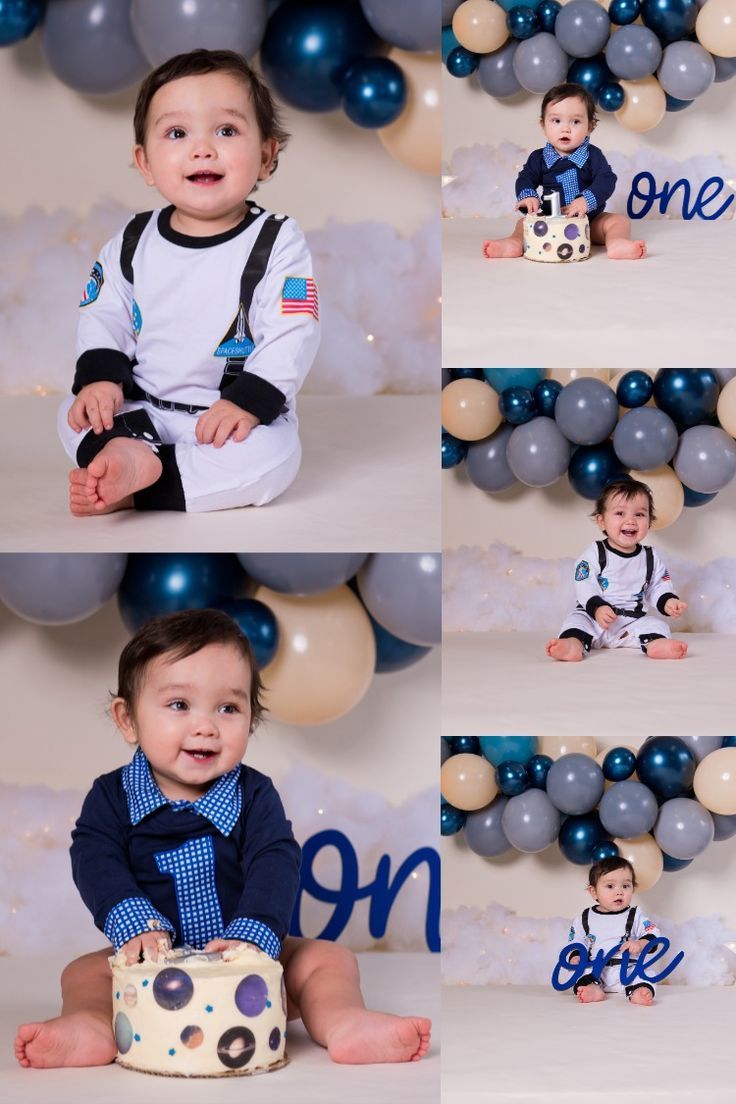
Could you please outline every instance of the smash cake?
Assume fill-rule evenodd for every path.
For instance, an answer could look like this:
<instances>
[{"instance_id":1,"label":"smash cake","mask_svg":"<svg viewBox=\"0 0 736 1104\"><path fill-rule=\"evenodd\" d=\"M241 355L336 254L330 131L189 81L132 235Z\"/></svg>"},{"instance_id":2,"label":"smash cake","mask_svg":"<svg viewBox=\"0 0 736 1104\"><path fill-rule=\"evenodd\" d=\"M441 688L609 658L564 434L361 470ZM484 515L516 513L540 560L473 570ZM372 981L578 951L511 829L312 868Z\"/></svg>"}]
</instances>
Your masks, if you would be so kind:
<instances>
[{"instance_id":1,"label":"smash cake","mask_svg":"<svg viewBox=\"0 0 736 1104\"><path fill-rule=\"evenodd\" d=\"M255 1074L279 1068L285 1064L286 997L281 964L253 946L245 945L218 952L206 953L183 947L164 953L156 962L149 959L127 966L122 951L110 958L113 977L113 1028L118 1049L117 1062L127 1068L149 1073L188 1077L208 1077Z\"/></svg>"},{"instance_id":2,"label":"smash cake","mask_svg":"<svg viewBox=\"0 0 736 1104\"><path fill-rule=\"evenodd\" d=\"M523 226L523 256L529 260L553 263L561 263L584 260L590 256L590 228L587 216L575 217L568 217L561 215L544 215L537 214L525 216Z\"/></svg>"}]
</instances>

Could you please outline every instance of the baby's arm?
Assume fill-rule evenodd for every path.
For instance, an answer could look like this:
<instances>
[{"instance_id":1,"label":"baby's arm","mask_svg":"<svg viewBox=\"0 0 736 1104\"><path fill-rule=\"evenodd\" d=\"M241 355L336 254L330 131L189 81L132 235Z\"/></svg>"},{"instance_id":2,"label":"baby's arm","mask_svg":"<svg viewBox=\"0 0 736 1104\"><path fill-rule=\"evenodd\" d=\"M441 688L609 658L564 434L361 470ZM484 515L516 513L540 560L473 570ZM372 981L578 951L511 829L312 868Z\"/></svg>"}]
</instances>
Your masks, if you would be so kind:
<instances>
[{"instance_id":1,"label":"baby's arm","mask_svg":"<svg viewBox=\"0 0 736 1104\"><path fill-rule=\"evenodd\" d=\"M589 156L591 169L593 177L589 187L582 192L580 198L585 201L588 214L595 214L596 210L604 206L608 199L612 196L616 186L617 178L603 154L596 147L591 147Z\"/></svg>"},{"instance_id":2,"label":"baby's arm","mask_svg":"<svg viewBox=\"0 0 736 1104\"><path fill-rule=\"evenodd\" d=\"M540 205L537 190L542 182L541 156L540 151L534 151L527 160L520 172L515 185L515 192L517 199L515 209L520 209L523 205L531 215L539 211Z\"/></svg>"},{"instance_id":3,"label":"baby's arm","mask_svg":"<svg viewBox=\"0 0 736 1104\"><path fill-rule=\"evenodd\" d=\"M659 613L675 619L679 618L688 608L687 603L683 601L674 593L669 572L657 552L653 549L653 569L649 587L645 593L645 598L650 605L655 606Z\"/></svg>"},{"instance_id":4,"label":"baby's arm","mask_svg":"<svg viewBox=\"0 0 736 1104\"><path fill-rule=\"evenodd\" d=\"M576 562L574 570L575 595L578 603L601 627L606 628L616 619L616 614L610 605L603 596L604 593L597 574L599 566L597 545L594 543L587 548L580 559Z\"/></svg>"}]
</instances>

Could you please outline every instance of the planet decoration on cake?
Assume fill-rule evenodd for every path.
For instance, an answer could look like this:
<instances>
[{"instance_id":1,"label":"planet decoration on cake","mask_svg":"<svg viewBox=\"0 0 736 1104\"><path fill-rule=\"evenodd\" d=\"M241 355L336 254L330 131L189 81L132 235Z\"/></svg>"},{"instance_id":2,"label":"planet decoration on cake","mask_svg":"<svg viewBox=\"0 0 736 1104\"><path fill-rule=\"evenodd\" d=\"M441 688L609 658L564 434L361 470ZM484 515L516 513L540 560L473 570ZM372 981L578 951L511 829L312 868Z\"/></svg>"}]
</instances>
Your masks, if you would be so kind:
<instances>
[{"instance_id":1,"label":"planet decoration on cake","mask_svg":"<svg viewBox=\"0 0 736 1104\"><path fill-rule=\"evenodd\" d=\"M587 216L571 217L560 215L547 216L536 214L524 216L523 233L524 258L531 260L552 263L563 263L587 259L590 255L590 228Z\"/></svg>"},{"instance_id":2,"label":"planet decoration on cake","mask_svg":"<svg viewBox=\"0 0 736 1104\"><path fill-rule=\"evenodd\" d=\"M211 954L183 947L167 952L158 960L126 965L122 951L110 958L113 977L113 1028L118 1049L117 1062L128 1069L171 1076L209 1077L253 1074L277 1069L286 1063L286 997L281 964L260 950L246 944Z\"/></svg>"}]
</instances>

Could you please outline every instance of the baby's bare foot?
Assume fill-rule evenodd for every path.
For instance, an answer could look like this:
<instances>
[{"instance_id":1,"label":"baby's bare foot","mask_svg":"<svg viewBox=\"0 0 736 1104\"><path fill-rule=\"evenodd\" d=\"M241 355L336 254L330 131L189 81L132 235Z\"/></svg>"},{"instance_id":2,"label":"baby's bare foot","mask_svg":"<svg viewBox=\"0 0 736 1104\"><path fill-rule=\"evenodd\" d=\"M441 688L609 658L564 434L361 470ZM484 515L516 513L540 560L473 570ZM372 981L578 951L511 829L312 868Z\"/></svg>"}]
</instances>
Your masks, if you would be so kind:
<instances>
[{"instance_id":1,"label":"baby's bare foot","mask_svg":"<svg viewBox=\"0 0 736 1104\"><path fill-rule=\"evenodd\" d=\"M488 259L509 258L517 258L522 256L523 252L523 245L516 239L511 237L497 240L488 240L483 243L483 256Z\"/></svg>"},{"instance_id":2,"label":"baby's bare foot","mask_svg":"<svg viewBox=\"0 0 736 1104\"><path fill-rule=\"evenodd\" d=\"M584 651L583 645L581 641L574 637L566 637L561 639L554 638L548 642L545 649L546 653L552 658L561 661L579 661L583 659Z\"/></svg>"},{"instance_id":3,"label":"baby's bare foot","mask_svg":"<svg viewBox=\"0 0 736 1104\"><path fill-rule=\"evenodd\" d=\"M14 1044L16 1057L21 1066L39 1068L106 1065L112 1062L116 1056L117 1048L110 1024L90 1015L80 1012L42 1022L22 1024L18 1029Z\"/></svg>"},{"instance_id":4,"label":"baby's bare foot","mask_svg":"<svg viewBox=\"0 0 736 1104\"><path fill-rule=\"evenodd\" d=\"M647 646L646 654L649 658L656 659L683 659L687 655L688 647L686 643L676 640L663 638L659 638L651 641Z\"/></svg>"},{"instance_id":5,"label":"baby's bare foot","mask_svg":"<svg viewBox=\"0 0 736 1104\"><path fill-rule=\"evenodd\" d=\"M589 984L578 989L577 996L577 1000L583 1004L600 1002L606 999L603 989L598 984Z\"/></svg>"},{"instance_id":6,"label":"baby's bare foot","mask_svg":"<svg viewBox=\"0 0 736 1104\"><path fill-rule=\"evenodd\" d=\"M632 241L628 239L615 239L607 244L607 254L610 259L625 259L632 260L643 259L646 255L646 244L643 240Z\"/></svg>"},{"instance_id":7,"label":"baby's bare foot","mask_svg":"<svg viewBox=\"0 0 736 1104\"><path fill-rule=\"evenodd\" d=\"M653 997L651 991L648 987L642 986L633 991L630 997L630 1003L641 1005L651 1005L653 1002Z\"/></svg>"},{"instance_id":8,"label":"baby's bare foot","mask_svg":"<svg viewBox=\"0 0 736 1104\"><path fill-rule=\"evenodd\" d=\"M78 516L105 513L132 506L132 494L154 483L160 476L162 469L161 461L151 449L142 442L127 438L119 437L111 439L85 469L77 469L70 474L70 508L72 513Z\"/></svg>"},{"instance_id":9,"label":"baby's bare foot","mask_svg":"<svg viewBox=\"0 0 736 1104\"><path fill-rule=\"evenodd\" d=\"M344 1014L327 1039L327 1051L334 1062L350 1064L402 1062L419 1060L426 1054L429 1047L431 1024L430 1019L415 1017L403 1017L356 1008Z\"/></svg>"}]
</instances>

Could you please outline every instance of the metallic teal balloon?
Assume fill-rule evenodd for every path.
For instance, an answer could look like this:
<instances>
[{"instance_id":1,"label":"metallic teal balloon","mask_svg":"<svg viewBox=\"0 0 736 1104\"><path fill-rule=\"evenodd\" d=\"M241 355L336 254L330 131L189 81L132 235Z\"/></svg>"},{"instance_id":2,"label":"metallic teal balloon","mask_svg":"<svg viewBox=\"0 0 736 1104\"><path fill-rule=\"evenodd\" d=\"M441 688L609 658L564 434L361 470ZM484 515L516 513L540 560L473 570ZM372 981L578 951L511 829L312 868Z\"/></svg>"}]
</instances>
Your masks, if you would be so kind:
<instances>
[{"instance_id":1,"label":"metallic teal balloon","mask_svg":"<svg viewBox=\"0 0 736 1104\"><path fill-rule=\"evenodd\" d=\"M595 100L602 86L614 80L614 77L605 61L603 54L593 57L574 60L570 66L567 76L568 81L580 85L587 90Z\"/></svg>"},{"instance_id":2,"label":"metallic teal balloon","mask_svg":"<svg viewBox=\"0 0 736 1104\"><path fill-rule=\"evenodd\" d=\"M546 785L547 774L553 762L552 757L542 754L538 754L531 757L526 764L526 766L531 788L544 789Z\"/></svg>"},{"instance_id":3,"label":"metallic teal balloon","mask_svg":"<svg viewBox=\"0 0 736 1104\"><path fill-rule=\"evenodd\" d=\"M636 763L636 769L640 780L646 786L659 798L666 800L678 797L683 794L691 787L696 765L694 756L684 741L676 737L660 736L647 740L641 747Z\"/></svg>"},{"instance_id":4,"label":"metallic teal balloon","mask_svg":"<svg viewBox=\"0 0 736 1104\"><path fill-rule=\"evenodd\" d=\"M617 82L605 83L600 89L597 98L598 106L603 110L610 113L617 111L623 106L624 100L624 91L622 85Z\"/></svg>"},{"instance_id":5,"label":"metallic teal balloon","mask_svg":"<svg viewBox=\"0 0 736 1104\"><path fill-rule=\"evenodd\" d=\"M541 381L534 387L533 395L538 414L546 417L553 418L557 398L562 389L562 385L559 381L551 379L546 379Z\"/></svg>"},{"instance_id":6,"label":"metallic teal balloon","mask_svg":"<svg viewBox=\"0 0 736 1104\"><path fill-rule=\"evenodd\" d=\"M454 77L459 78L464 78L469 76L478 69L480 59L479 55L459 45L449 53L445 64L448 72Z\"/></svg>"},{"instance_id":7,"label":"metallic teal balloon","mask_svg":"<svg viewBox=\"0 0 736 1104\"><path fill-rule=\"evenodd\" d=\"M449 469L458 465L465 459L468 451L468 442L459 440L443 429L442 434L441 455L443 469Z\"/></svg>"},{"instance_id":8,"label":"metallic teal balloon","mask_svg":"<svg viewBox=\"0 0 736 1104\"><path fill-rule=\"evenodd\" d=\"M684 38L694 30L699 9L697 0L643 0L641 7L641 14L644 24L655 32L663 44L671 43Z\"/></svg>"},{"instance_id":9,"label":"metallic teal balloon","mask_svg":"<svg viewBox=\"0 0 736 1104\"><path fill-rule=\"evenodd\" d=\"M634 22L639 16L641 9L641 0L611 0L608 10L609 17L612 23L619 26L626 25Z\"/></svg>"},{"instance_id":10,"label":"metallic teal balloon","mask_svg":"<svg viewBox=\"0 0 736 1104\"><path fill-rule=\"evenodd\" d=\"M248 639L252 647L259 667L267 665L275 655L279 640L278 628L275 616L270 608L262 602L255 599L243 598L221 602L219 608L235 620L242 632Z\"/></svg>"},{"instance_id":11,"label":"metallic teal balloon","mask_svg":"<svg viewBox=\"0 0 736 1104\"><path fill-rule=\"evenodd\" d=\"M554 33L557 16L562 6L557 0L542 0L537 9L537 15L539 23L539 29L544 32L550 33Z\"/></svg>"},{"instance_id":12,"label":"metallic teal balloon","mask_svg":"<svg viewBox=\"0 0 736 1104\"><path fill-rule=\"evenodd\" d=\"M448 803L443 802L441 805L441 836L447 836L454 835L464 826L466 819L466 813L456 808Z\"/></svg>"},{"instance_id":13,"label":"metallic teal balloon","mask_svg":"<svg viewBox=\"0 0 736 1104\"><path fill-rule=\"evenodd\" d=\"M664 368L658 370L654 383L654 398L656 405L681 426L690 427L704 423L715 414L720 390L718 378L713 370L700 368L680 369Z\"/></svg>"},{"instance_id":14,"label":"metallic teal balloon","mask_svg":"<svg viewBox=\"0 0 736 1104\"><path fill-rule=\"evenodd\" d=\"M143 553L131 554L118 593L118 601L122 619L128 631L135 632L149 619L160 614L190 609L219 608L221 602L239 596L246 587L247 578L234 554L187 553Z\"/></svg>"},{"instance_id":15,"label":"metallic teal balloon","mask_svg":"<svg viewBox=\"0 0 736 1104\"><path fill-rule=\"evenodd\" d=\"M635 408L645 405L652 397L654 390L654 384L652 379L645 371L633 370L624 374L617 387L616 396L620 405L629 408Z\"/></svg>"},{"instance_id":16,"label":"metallic teal balloon","mask_svg":"<svg viewBox=\"0 0 736 1104\"><path fill-rule=\"evenodd\" d=\"M443 26L441 39L442 45L442 60L445 64L449 56L452 51L457 48L460 44L453 31L451 26Z\"/></svg>"},{"instance_id":17,"label":"metallic teal balloon","mask_svg":"<svg viewBox=\"0 0 736 1104\"><path fill-rule=\"evenodd\" d=\"M616 844L612 841L608 840L602 842L594 845L591 852L591 862L595 863L619 856L619 850Z\"/></svg>"},{"instance_id":18,"label":"metallic teal balloon","mask_svg":"<svg viewBox=\"0 0 736 1104\"><path fill-rule=\"evenodd\" d=\"M482 736L478 738L481 754L496 767L507 761L512 761L524 764L537 752L538 739L536 736L512 735L510 736Z\"/></svg>"},{"instance_id":19,"label":"metallic teal balloon","mask_svg":"<svg viewBox=\"0 0 736 1104\"><path fill-rule=\"evenodd\" d=\"M529 779L526 767L522 763L511 761L503 761L496 769L495 775L497 785L501 793L509 797L516 796L526 791L529 787Z\"/></svg>"},{"instance_id":20,"label":"metallic teal balloon","mask_svg":"<svg viewBox=\"0 0 736 1104\"><path fill-rule=\"evenodd\" d=\"M358 61L349 68L341 83L342 108L355 125L371 129L387 126L398 118L406 104L407 94L406 80L400 67L391 59L383 57L368 57Z\"/></svg>"},{"instance_id":21,"label":"metallic teal balloon","mask_svg":"<svg viewBox=\"0 0 736 1104\"><path fill-rule=\"evenodd\" d=\"M736 746L736 735L729 736L725 736L723 739L722 746L725 747L732 747Z\"/></svg>"},{"instance_id":22,"label":"metallic teal balloon","mask_svg":"<svg viewBox=\"0 0 736 1104\"><path fill-rule=\"evenodd\" d=\"M483 368L482 372L485 379L499 394L509 387L522 387L532 391L536 385L544 379L545 371L540 368Z\"/></svg>"},{"instance_id":23,"label":"metallic teal balloon","mask_svg":"<svg viewBox=\"0 0 736 1104\"><path fill-rule=\"evenodd\" d=\"M515 386L504 389L501 393L499 403L499 409L504 418L512 425L520 425L529 421L536 413L534 398L531 391L523 387Z\"/></svg>"},{"instance_id":24,"label":"metallic teal balloon","mask_svg":"<svg viewBox=\"0 0 736 1104\"><path fill-rule=\"evenodd\" d=\"M569 816L562 824L559 834L559 846L562 853L570 862L579 865L591 865L593 848L606 840L607 836L598 816L594 811L583 815Z\"/></svg>"},{"instance_id":25,"label":"metallic teal balloon","mask_svg":"<svg viewBox=\"0 0 736 1104\"><path fill-rule=\"evenodd\" d=\"M616 455L612 445L608 442L601 444L578 447L571 458L568 470L568 479L573 489L582 497L595 502L604 488L609 482L625 477L628 472Z\"/></svg>"},{"instance_id":26,"label":"metallic teal balloon","mask_svg":"<svg viewBox=\"0 0 736 1104\"><path fill-rule=\"evenodd\" d=\"M623 747L615 747L608 752L604 758L602 766L604 776L607 781L617 782L626 780L634 773L636 766L636 756L630 749Z\"/></svg>"}]
</instances>

